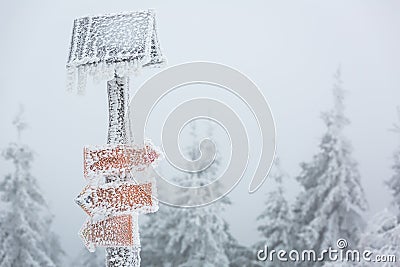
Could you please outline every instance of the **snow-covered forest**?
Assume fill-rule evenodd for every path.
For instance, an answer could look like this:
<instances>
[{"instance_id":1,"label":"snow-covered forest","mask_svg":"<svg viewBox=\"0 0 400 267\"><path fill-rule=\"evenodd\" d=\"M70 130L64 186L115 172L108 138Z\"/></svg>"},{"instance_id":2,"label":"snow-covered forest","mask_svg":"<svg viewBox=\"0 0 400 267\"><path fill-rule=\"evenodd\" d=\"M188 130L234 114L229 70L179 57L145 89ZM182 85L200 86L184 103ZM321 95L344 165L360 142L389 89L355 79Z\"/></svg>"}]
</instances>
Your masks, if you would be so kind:
<instances>
[{"instance_id":1,"label":"snow-covered forest","mask_svg":"<svg viewBox=\"0 0 400 267\"><path fill-rule=\"evenodd\" d=\"M251 245L242 244L232 232L224 211L236 203L227 196L210 205L196 208L179 208L162 205L157 213L148 215L146 219L141 221L142 257L142 266L166 267L203 266L207 267L220 266L294 266L284 262L259 262L255 254L266 245L277 250L306 249L313 249L317 251L336 246L336 241L341 238L346 239L350 248L369 249L378 254L395 255L400 259L400 141L397 148L393 149L392 168L392 175L384 180L389 193L391 192L392 203L374 216L367 216L369 206L365 196L362 177L358 169L357 159L353 156L352 141L346 137L345 128L351 123L346 114L346 93L339 68L334 75L332 90L327 90L332 96L332 107L322 111L321 115L324 132L320 133L319 146L311 149L315 152L313 157L300 163L300 172L292 177L285 170L285 164L277 156L267 182L271 188L264 197L264 203L260 203L262 211L254 220L259 236ZM80 266L91 267L104 265L104 253L100 248L94 254L84 250L78 255L65 255L62 243L52 228L53 215L40 188L39 180L31 170L36 154L24 141L24 131L28 125L24 118L23 112L19 112L13 122L16 137L2 151L2 160L11 166L12 171L0 179L0 267L36 266ZM171 178L176 182L183 185L199 186L210 182L221 166L218 158L211 166L203 171ZM295 181L300 189L298 194L291 201L285 181ZM198 156L197 143L185 147L187 155L195 160ZM400 110L398 110L399 122L395 123L392 131L387 131L388 135L393 134L400 135ZM295 265L308 267L321 266L320 263L305 262ZM342 266L327 260L324 266ZM194 122L191 129L191 135L196 136L196 128ZM355 263L354 266L370 266L365 263ZM380 266L399 266L392 263L387 263ZM212 127L209 131L213 140Z\"/></svg>"}]
</instances>

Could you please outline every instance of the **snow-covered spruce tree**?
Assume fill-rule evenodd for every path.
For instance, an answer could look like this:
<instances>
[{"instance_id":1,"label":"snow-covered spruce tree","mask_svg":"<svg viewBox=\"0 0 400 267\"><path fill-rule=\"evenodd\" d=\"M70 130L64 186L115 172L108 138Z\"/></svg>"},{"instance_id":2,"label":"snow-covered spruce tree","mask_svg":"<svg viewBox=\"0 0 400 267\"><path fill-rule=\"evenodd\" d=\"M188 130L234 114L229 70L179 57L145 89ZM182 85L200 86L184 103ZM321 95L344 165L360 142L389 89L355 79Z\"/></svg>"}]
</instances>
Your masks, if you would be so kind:
<instances>
[{"instance_id":1,"label":"snow-covered spruce tree","mask_svg":"<svg viewBox=\"0 0 400 267\"><path fill-rule=\"evenodd\" d=\"M51 230L52 216L34 177L30 174L30 169L34 154L29 147L19 143L10 143L8 147L3 151L3 155L6 160L10 160L14 165L14 172L5 176L0 182L0 195L1 199L0 212L0 266L5 267L42 267L59 266L62 257L64 253L60 245L57 237ZM21 121L21 112L14 121L14 124L17 128L19 137L26 124Z\"/></svg>"},{"instance_id":2,"label":"snow-covered spruce tree","mask_svg":"<svg viewBox=\"0 0 400 267\"><path fill-rule=\"evenodd\" d=\"M268 246L269 250L277 250L275 251L284 250L289 251L293 249L290 232L292 227L291 214L288 201L285 197L285 194L282 182L286 175L281 168L280 163L278 158L275 158L273 166L271 170L270 179L274 180L276 188L272 191L268 193L265 202L264 211L258 216L257 220L260 224L258 228L259 233L261 234L262 240L255 245L256 250L263 249ZM274 266L278 267L283 266L288 266L287 263L276 261L268 262L266 266Z\"/></svg>"},{"instance_id":3,"label":"snow-covered spruce tree","mask_svg":"<svg viewBox=\"0 0 400 267\"><path fill-rule=\"evenodd\" d=\"M360 240L360 248L367 248L373 251L377 254L384 255L395 255L399 261L400 257L400 147L394 152L394 163L392 166L394 173L387 183L388 187L392 191L393 199L393 209L386 209L376 214L370 222L367 229ZM394 131L400 135L400 125L395 125ZM389 263L389 262L381 266L390 267L395 266L395 263ZM368 263L361 263L356 266L367 266ZM400 108L398 108L398 116L400 122Z\"/></svg>"},{"instance_id":4,"label":"snow-covered spruce tree","mask_svg":"<svg viewBox=\"0 0 400 267\"><path fill-rule=\"evenodd\" d=\"M253 256L247 248L238 244L229 231L229 227L227 223L222 217L222 213L230 202L226 197L206 206L195 208L176 208L160 204L160 208L158 212L149 216L149 220L142 228L141 236L142 242L142 262L143 266L164 267L187 267L200 266L205 267L224 266L253 266L248 258ZM219 161L215 160L212 166L201 172L189 174L184 177L175 179L177 183L187 186L199 186L208 184L215 175L220 165ZM188 149L189 155L193 160L198 158L197 143ZM192 128L192 134L195 135L195 128ZM189 199L188 196L183 195L182 198ZM240 263L247 260L246 265Z\"/></svg>"},{"instance_id":5,"label":"snow-covered spruce tree","mask_svg":"<svg viewBox=\"0 0 400 267\"><path fill-rule=\"evenodd\" d=\"M297 249L313 249L318 252L329 247L335 247L336 241L340 238L346 239L350 247L357 245L361 233L365 225L364 216L367 206L356 163L351 154L351 144L345 139L342 128L350 122L344 115L344 95L339 68L335 75L335 81L333 89L334 101L334 108L322 116L327 129L320 143L318 153L314 156L312 161L301 165L302 170L297 179L302 187L302 191L299 195L294 205L294 217L296 221L294 229L297 239ZM310 262L306 262L306 266L318 266Z\"/></svg>"},{"instance_id":6,"label":"snow-covered spruce tree","mask_svg":"<svg viewBox=\"0 0 400 267\"><path fill-rule=\"evenodd\" d=\"M397 216L387 209L378 213L373 218L369 223L368 227L365 232L361 237L358 247L363 250L368 249L374 253L372 257L373 258L377 255L382 255L387 256L392 255L396 256L397 262L390 262L380 263L379 267L380 266L387 267L397 267L400 256L400 225ZM371 266L370 262L361 261L354 266L360 267L364 267Z\"/></svg>"},{"instance_id":7,"label":"snow-covered spruce tree","mask_svg":"<svg viewBox=\"0 0 400 267\"><path fill-rule=\"evenodd\" d=\"M387 183L388 186L392 192L393 198L393 203L395 207L397 210L397 214L399 222L400 222L400 145L395 152L394 155L394 162L392 166L394 173ZM399 136L400 138L400 124L396 125L395 124L394 130ZM400 107L397 108L399 122L400 120Z\"/></svg>"}]
</instances>

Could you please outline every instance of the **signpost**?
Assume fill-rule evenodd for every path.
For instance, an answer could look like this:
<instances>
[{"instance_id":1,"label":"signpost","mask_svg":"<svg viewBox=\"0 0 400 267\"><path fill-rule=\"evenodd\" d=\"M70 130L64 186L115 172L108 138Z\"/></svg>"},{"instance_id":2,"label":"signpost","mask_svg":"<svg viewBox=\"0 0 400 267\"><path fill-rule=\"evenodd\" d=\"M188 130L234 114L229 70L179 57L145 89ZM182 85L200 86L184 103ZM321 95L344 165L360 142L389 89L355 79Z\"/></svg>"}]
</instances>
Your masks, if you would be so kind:
<instances>
[{"instance_id":1,"label":"signpost","mask_svg":"<svg viewBox=\"0 0 400 267\"><path fill-rule=\"evenodd\" d=\"M85 244L89 251L94 252L97 245L98 246L135 246L134 237L132 230L132 223L135 223L132 219L132 215L122 215L124 216L111 217L107 219L96 222L92 222L88 220L81 230L80 234Z\"/></svg>"},{"instance_id":2,"label":"signpost","mask_svg":"<svg viewBox=\"0 0 400 267\"><path fill-rule=\"evenodd\" d=\"M75 200L78 205L90 216L97 214L107 215L136 212L147 213L154 212L158 210L157 200L152 197L154 183L136 184L129 182L118 183L117 181L112 183L108 183L97 187L93 186L86 186L84 189Z\"/></svg>"},{"instance_id":3,"label":"signpost","mask_svg":"<svg viewBox=\"0 0 400 267\"><path fill-rule=\"evenodd\" d=\"M84 149L84 175L86 178L103 176L108 175L114 175L125 176L131 172L144 170L159 158L160 154L157 150L156 151L150 143L142 147L136 147L128 145L110 145L86 147Z\"/></svg>"},{"instance_id":4,"label":"signpost","mask_svg":"<svg viewBox=\"0 0 400 267\"><path fill-rule=\"evenodd\" d=\"M134 145L129 123L128 111L129 91L129 75L137 73L143 67L151 67L162 66L165 61L160 49L155 26L155 16L153 10L108 15L92 16L79 18L74 21L70 50L67 65L68 83L67 88L72 91L76 86L78 93L82 94L85 88L87 77L91 76L95 79L106 79L109 104L109 125L107 141L107 145L92 147L84 147L84 175L90 183L75 200L90 217L80 233L87 247L92 251L98 246L106 246L106 266L110 267L119 266L140 266L140 244L138 228L138 213L154 212L158 209L157 202L153 197L155 185L150 176L143 185L135 179L135 173L143 171L159 157L160 153L150 144L142 146Z\"/></svg>"}]
</instances>

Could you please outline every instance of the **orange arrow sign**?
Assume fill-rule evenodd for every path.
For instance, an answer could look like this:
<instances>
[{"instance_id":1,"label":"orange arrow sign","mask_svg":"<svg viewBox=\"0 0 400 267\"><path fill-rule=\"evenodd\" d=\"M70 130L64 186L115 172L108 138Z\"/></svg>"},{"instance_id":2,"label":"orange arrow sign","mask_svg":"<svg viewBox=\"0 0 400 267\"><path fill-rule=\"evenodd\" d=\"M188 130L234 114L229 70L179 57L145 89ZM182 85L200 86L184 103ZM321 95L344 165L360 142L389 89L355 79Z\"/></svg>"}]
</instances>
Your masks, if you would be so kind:
<instances>
[{"instance_id":1,"label":"orange arrow sign","mask_svg":"<svg viewBox=\"0 0 400 267\"><path fill-rule=\"evenodd\" d=\"M141 148L125 145L106 145L104 146L84 147L84 175L86 178L93 177L113 175L124 177L131 171L141 171L145 169L159 158L160 154L157 150L150 145L146 145Z\"/></svg>"},{"instance_id":2,"label":"orange arrow sign","mask_svg":"<svg viewBox=\"0 0 400 267\"><path fill-rule=\"evenodd\" d=\"M136 238L134 237L133 228L137 230L137 227L132 227L134 222L131 215L124 215L122 216L112 217L101 221L95 222L87 221L81 230L80 235L85 244L89 251L93 252L97 246L127 246L140 245L135 243L139 243L138 238L138 233Z\"/></svg>"},{"instance_id":3,"label":"orange arrow sign","mask_svg":"<svg viewBox=\"0 0 400 267\"><path fill-rule=\"evenodd\" d=\"M154 212L158 210L158 205L157 200L152 197L152 183L139 184L134 184L131 182L114 182L102 185L98 187L90 186L85 187L75 200L78 205L90 216L92 216L97 213L99 214L108 215L117 214L123 212L128 212L137 211L145 213Z\"/></svg>"}]
</instances>

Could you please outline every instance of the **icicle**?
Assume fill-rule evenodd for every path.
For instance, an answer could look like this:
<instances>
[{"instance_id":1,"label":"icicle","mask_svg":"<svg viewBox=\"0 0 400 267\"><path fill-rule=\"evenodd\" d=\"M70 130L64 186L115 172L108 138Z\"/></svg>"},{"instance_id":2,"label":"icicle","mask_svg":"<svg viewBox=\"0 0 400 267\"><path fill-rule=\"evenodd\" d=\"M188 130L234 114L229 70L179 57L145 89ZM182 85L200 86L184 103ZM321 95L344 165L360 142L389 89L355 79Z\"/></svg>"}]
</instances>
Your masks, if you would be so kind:
<instances>
[{"instance_id":1,"label":"icicle","mask_svg":"<svg viewBox=\"0 0 400 267\"><path fill-rule=\"evenodd\" d=\"M142 67L142 64L137 63L137 66L136 73L134 74L139 75L141 74Z\"/></svg>"},{"instance_id":2,"label":"icicle","mask_svg":"<svg viewBox=\"0 0 400 267\"><path fill-rule=\"evenodd\" d=\"M67 82L66 80L67 86L66 85L67 89L68 92L72 92L75 86L76 81L76 77L75 68L68 66L67 69Z\"/></svg>"},{"instance_id":3,"label":"icicle","mask_svg":"<svg viewBox=\"0 0 400 267\"><path fill-rule=\"evenodd\" d=\"M86 71L84 66L80 66L79 68L78 66L78 89L77 87L78 94L82 95L84 94L87 80L87 76Z\"/></svg>"}]
</instances>

